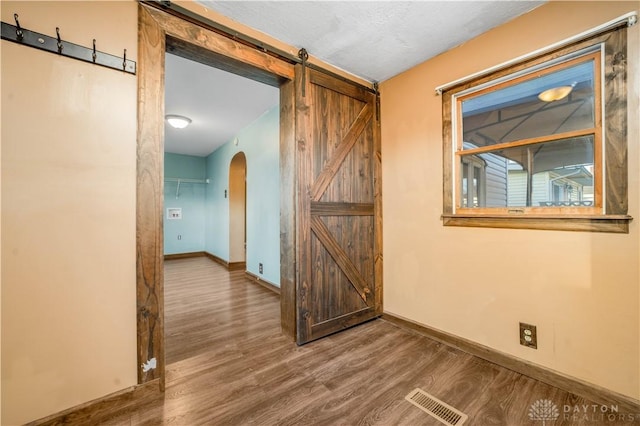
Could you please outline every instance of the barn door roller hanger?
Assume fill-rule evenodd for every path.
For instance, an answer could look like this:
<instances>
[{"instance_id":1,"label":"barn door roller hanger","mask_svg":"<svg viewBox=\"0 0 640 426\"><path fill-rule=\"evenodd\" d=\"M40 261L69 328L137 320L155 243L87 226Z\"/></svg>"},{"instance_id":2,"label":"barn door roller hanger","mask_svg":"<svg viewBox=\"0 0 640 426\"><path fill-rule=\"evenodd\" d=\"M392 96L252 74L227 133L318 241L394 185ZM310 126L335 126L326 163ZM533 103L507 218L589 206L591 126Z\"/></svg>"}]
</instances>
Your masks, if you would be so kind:
<instances>
[{"instance_id":1,"label":"barn door roller hanger","mask_svg":"<svg viewBox=\"0 0 640 426\"><path fill-rule=\"evenodd\" d=\"M94 38L92 48L82 46L62 40L60 36L60 29L56 26L56 37L52 37L22 28L20 25L17 14L14 14L15 26L2 21L1 36L2 39L14 42L23 45L58 54L67 57L126 72L135 75L136 71L136 62L126 58L126 48L122 58L102 52L96 50L96 41Z\"/></svg>"}]
</instances>

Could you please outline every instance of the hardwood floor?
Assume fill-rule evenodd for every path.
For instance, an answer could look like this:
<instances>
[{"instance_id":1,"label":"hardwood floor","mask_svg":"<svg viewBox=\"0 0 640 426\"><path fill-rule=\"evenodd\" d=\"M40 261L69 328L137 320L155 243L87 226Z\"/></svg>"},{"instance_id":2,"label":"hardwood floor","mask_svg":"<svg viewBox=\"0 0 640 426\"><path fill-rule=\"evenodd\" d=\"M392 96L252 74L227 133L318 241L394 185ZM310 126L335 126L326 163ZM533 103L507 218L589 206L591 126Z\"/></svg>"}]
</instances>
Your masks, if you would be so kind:
<instances>
[{"instance_id":1,"label":"hardwood floor","mask_svg":"<svg viewBox=\"0 0 640 426\"><path fill-rule=\"evenodd\" d=\"M241 342L253 336L258 337L279 331L280 317L279 299L276 294L246 280L244 270L228 271L221 265L205 257L165 262L165 338L166 352L165 357L167 365L217 349L220 345L225 346Z\"/></svg>"},{"instance_id":2,"label":"hardwood floor","mask_svg":"<svg viewBox=\"0 0 640 426\"><path fill-rule=\"evenodd\" d=\"M548 425L570 425L631 424L626 421L612 422L581 413L578 421L566 420L563 407L590 403L578 397L454 349L382 320L375 320L299 347L283 336L280 330L279 298L276 294L246 279L242 271L229 272L208 258L169 260L165 264L165 301L167 377L165 397L101 423L105 425L383 425L441 425L441 423L403 399L409 392L418 387L470 416L465 425L542 425L542 421L532 421L528 416L531 405L538 400L547 399L557 406L560 418Z\"/></svg>"}]
</instances>

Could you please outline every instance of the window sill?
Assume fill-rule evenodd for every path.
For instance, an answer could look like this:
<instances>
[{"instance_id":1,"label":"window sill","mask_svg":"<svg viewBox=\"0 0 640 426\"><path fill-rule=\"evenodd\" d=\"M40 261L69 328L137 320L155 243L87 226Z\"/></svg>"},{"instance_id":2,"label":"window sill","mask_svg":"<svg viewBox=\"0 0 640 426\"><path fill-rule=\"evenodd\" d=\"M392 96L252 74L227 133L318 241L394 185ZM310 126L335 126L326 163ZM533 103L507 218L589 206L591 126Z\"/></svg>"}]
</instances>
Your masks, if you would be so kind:
<instances>
[{"instance_id":1,"label":"window sill","mask_svg":"<svg viewBox=\"0 0 640 426\"><path fill-rule=\"evenodd\" d=\"M443 226L451 226L474 227L520 229L554 230L588 232L629 233L629 223L633 218L627 215L528 215L524 216L491 214L442 214Z\"/></svg>"}]
</instances>

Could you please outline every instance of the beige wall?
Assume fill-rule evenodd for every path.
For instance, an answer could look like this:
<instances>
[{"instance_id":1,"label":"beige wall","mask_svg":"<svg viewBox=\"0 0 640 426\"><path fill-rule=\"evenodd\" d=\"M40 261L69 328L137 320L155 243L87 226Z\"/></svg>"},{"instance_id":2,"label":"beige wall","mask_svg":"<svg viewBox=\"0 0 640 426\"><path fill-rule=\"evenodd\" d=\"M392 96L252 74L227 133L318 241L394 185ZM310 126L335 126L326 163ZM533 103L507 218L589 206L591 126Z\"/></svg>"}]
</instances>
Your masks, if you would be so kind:
<instances>
[{"instance_id":1,"label":"beige wall","mask_svg":"<svg viewBox=\"0 0 640 426\"><path fill-rule=\"evenodd\" d=\"M1 215L2 209L2 191L0 190L0 366L2 365L2 332L1 334L2 326L2 255L2 243L1 245L2 237ZM2 175L1 171L2 157L2 142L1 131L2 125L0 119L0 189L1 189L2 185ZM2 376L1 367L0 368L0 424L2 424L2 382L1 380ZM2 68L2 64L1 43L0 46L0 71ZM0 100L0 118L2 114L2 103ZM0 96L2 91L1 88L1 82L0 85Z\"/></svg>"},{"instance_id":2,"label":"beige wall","mask_svg":"<svg viewBox=\"0 0 640 426\"><path fill-rule=\"evenodd\" d=\"M136 381L135 241L136 83L135 76L2 41L2 131L2 389L2 425L21 424L134 385ZM59 25L63 39L87 46L96 37L98 50L121 56L125 47L128 57L135 60L137 47L137 11L135 2L29 2L13 3L2 1L2 21L13 22L13 13L19 13L22 27L55 36L55 27Z\"/></svg>"},{"instance_id":3,"label":"beige wall","mask_svg":"<svg viewBox=\"0 0 640 426\"><path fill-rule=\"evenodd\" d=\"M382 124L385 284L384 302L386 311L635 398L640 398L639 368L640 196L640 158L638 125L639 69L639 24L629 29L630 126L629 131L629 212L634 218L628 235L569 232L443 227L440 218L442 211L442 148L441 99L433 94L435 87L519 56L574 35L631 11L640 9L640 2L552 2L414 68L382 84ZM519 346L518 325L520 321L538 325L538 350Z\"/></svg>"}]
</instances>

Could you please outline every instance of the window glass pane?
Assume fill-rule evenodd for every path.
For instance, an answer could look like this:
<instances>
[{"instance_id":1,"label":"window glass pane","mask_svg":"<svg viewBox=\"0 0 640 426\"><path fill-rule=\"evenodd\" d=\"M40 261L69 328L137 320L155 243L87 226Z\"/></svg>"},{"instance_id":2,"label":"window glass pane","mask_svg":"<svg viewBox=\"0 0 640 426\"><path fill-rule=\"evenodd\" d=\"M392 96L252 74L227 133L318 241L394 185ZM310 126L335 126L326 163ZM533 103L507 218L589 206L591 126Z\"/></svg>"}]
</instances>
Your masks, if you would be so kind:
<instances>
[{"instance_id":1,"label":"window glass pane","mask_svg":"<svg viewBox=\"0 0 640 426\"><path fill-rule=\"evenodd\" d=\"M462 203L461 205L465 207L468 206L468 169L467 165L463 163L462 168L462 180L461 191Z\"/></svg>"},{"instance_id":2,"label":"window glass pane","mask_svg":"<svg viewBox=\"0 0 640 426\"><path fill-rule=\"evenodd\" d=\"M474 167L473 190L473 207L477 207L482 203L480 191L480 183L482 178L481 175L481 169L478 167Z\"/></svg>"},{"instance_id":3,"label":"window glass pane","mask_svg":"<svg viewBox=\"0 0 640 426\"><path fill-rule=\"evenodd\" d=\"M462 118L464 149L468 149L542 136L546 136L576 130L594 128L594 60L588 61L477 96L462 101Z\"/></svg>"},{"instance_id":4,"label":"window glass pane","mask_svg":"<svg viewBox=\"0 0 640 426\"><path fill-rule=\"evenodd\" d=\"M474 169L473 180L482 183L481 196L477 197L467 207L529 207L594 206L594 137L590 136L581 137L492 151L480 154L461 156L461 166L466 170L466 164L471 163L484 165ZM459 206L466 207L466 201ZM463 176L466 181L468 173Z\"/></svg>"}]
</instances>

